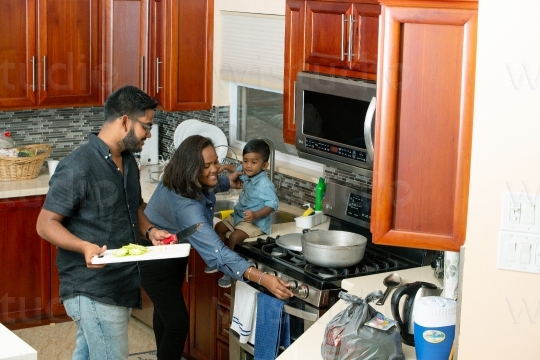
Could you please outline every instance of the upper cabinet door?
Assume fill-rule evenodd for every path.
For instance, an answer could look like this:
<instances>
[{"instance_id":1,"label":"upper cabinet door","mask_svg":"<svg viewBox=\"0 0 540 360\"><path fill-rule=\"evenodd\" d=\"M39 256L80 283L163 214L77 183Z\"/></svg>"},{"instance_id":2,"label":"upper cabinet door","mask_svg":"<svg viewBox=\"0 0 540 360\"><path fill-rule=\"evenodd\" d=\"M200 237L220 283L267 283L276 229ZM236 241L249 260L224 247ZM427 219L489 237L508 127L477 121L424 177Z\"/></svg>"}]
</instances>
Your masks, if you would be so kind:
<instances>
[{"instance_id":1,"label":"upper cabinet door","mask_svg":"<svg viewBox=\"0 0 540 360\"><path fill-rule=\"evenodd\" d=\"M344 3L312 1L307 1L306 4L305 58L307 63L320 66L346 68L348 55L349 41L349 11L352 3Z\"/></svg>"},{"instance_id":2,"label":"upper cabinet door","mask_svg":"<svg viewBox=\"0 0 540 360\"><path fill-rule=\"evenodd\" d=\"M168 104L169 110L177 111L211 109L212 104L213 24L213 0L171 0L171 8L167 15L169 25L167 30L169 38L167 42L165 66L166 70L166 89L169 99Z\"/></svg>"},{"instance_id":3,"label":"upper cabinet door","mask_svg":"<svg viewBox=\"0 0 540 360\"><path fill-rule=\"evenodd\" d=\"M298 72L304 71L304 34L305 2L302 0L287 0L286 4L285 19L285 43L284 82L283 97L284 101L283 112L283 138L286 143L295 145L296 140L296 129L294 117L295 94L294 89Z\"/></svg>"},{"instance_id":4,"label":"upper cabinet door","mask_svg":"<svg viewBox=\"0 0 540 360\"><path fill-rule=\"evenodd\" d=\"M37 63L35 38L36 40L36 0L1 0L0 6L0 108L25 107L34 106L36 102L35 89L37 85Z\"/></svg>"},{"instance_id":5,"label":"upper cabinet door","mask_svg":"<svg viewBox=\"0 0 540 360\"><path fill-rule=\"evenodd\" d=\"M350 69L359 73L362 78L370 80L375 80L377 75L378 53L378 43L379 19L381 12L381 6L377 4L353 4L349 22L352 30L350 37L350 48L347 52L351 54L349 65Z\"/></svg>"},{"instance_id":6,"label":"upper cabinet door","mask_svg":"<svg viewBox=\"0 0 540 360\"><path fill-rule=\"evenodd\" d=\"M166 30L165 22L166 6L165 0L150 0L149 42L148 71L148 82L147 93L158 101L162 107L167 108L164 84L165 84L165 77L164 60L165 52Z\"/></svg>"},{"instance_id":7,"label":"upper cabinet door","mask_svg":"<svg viewBox=\"0 0 540 360\"><path fill-rule=\"evenodd\" d=\"M105 0L104 6L105 14L104 21L103 52L105 61L102 67L104 100L113 92L124 85L132 85L148 92L148 81L147 76L148 68L148 44L149 0Z\"/></svg>"},{"instance_id":8,"label":"upper cabinet door","mask_svg":"<svg viewBox=\"0 0 540 360\"><path fill-rule=\"evenodd\" d=\"M374 243L418 248L459 251L460 246L465 242L470 166L473 112L477 19L477 1L445 2L430 2L387 0L392 3L387 6L383 0L381 41L379 60L377 96L376 131L371 227Z\"/></svg>"},{"instance_id":9,"label":"upper cabinet door","mask_svg":"<svg viewBox=\"0 0 540 360\"><path fill-rule=\"evenodd\" d=\"M372 80L376 80L378 48L378 33L380 6L375 0L359 0L354 2L306 1L305 47L305 59L307 71Z\"/></svg>"},{"instance_id":10,"label":"upper cabinet door","mask_svg":"<svg viewBox=\"0 0 540 360\"><path fill-rule=\"evenodd\" d=\"M100 5L99 0L38 0L38 25L39 105L64 105L75 106L100 104L100 59L99 55L100 37L100 30L99 15Z\"/></svg>"}]
</instances>

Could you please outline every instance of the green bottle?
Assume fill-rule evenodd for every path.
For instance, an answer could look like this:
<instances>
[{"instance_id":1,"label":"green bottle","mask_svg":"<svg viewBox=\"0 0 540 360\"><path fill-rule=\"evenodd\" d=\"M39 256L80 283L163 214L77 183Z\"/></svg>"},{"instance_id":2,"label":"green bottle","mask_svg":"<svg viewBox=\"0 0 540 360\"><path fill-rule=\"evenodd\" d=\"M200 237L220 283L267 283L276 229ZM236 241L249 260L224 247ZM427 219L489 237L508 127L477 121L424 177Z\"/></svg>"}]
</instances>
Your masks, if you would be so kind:
<instances>
[{"instance_id":1,"label":"green bottle","mask_svg":"<svg viewBox=\"0 0 540 360\"><path fill-rule=\"evenodd\" d=\"M322 204L323 196L324 198L326 192L326 188L325 179L322 177L320 177L318 182L315 188L315 205L314 210L317 211L322 211Z\"/></svg>"}]
</instances>

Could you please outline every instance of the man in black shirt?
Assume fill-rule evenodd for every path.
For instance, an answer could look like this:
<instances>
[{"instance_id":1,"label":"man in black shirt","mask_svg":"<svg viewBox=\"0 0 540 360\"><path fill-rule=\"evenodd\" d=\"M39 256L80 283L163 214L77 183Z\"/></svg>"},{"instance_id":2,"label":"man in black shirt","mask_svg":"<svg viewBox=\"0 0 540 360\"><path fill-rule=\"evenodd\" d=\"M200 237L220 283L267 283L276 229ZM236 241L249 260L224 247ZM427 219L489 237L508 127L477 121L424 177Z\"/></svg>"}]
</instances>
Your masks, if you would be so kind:
<instances>
[{"instance_id":1,"label":"man in black shirt","mask_svg":"<svg viewBox=\"0 0 540 360\"><path fill-rule=\"evenodd\" d=\"M104 123L98 135L90 134L88 143L75 150L59 163L50 181L46 199L37 221L37 230L40 236L59 248L56 262L60 278L60 297L68 314L79 325L73 359L117 360L128 358L128 346L127 329L132 307L141 307L139 274L136 262L96 265L91 263L92 257L100 254L108 248L119 248L130 243L138 243L141 237L145 237L157 246L169 234L152 226L144 214L145 204L142 199L137 163L132 153L141 151L144 141L151 136L150 131L157 102L136 87L126 86L114 92L106 101Z\"/></svg>"}]
</instances>

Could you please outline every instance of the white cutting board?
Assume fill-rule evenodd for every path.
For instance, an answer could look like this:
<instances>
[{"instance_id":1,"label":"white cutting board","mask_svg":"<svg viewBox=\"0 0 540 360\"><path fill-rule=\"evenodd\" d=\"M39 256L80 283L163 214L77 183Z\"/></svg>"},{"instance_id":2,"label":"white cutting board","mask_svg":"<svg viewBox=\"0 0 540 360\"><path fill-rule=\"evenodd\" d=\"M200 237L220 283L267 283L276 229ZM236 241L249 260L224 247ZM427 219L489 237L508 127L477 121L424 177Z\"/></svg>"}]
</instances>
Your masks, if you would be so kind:
<instances>
[{"instance_id":1,"label":"white cutting board","mask_svg":"<svg viewBox=\"0 0 540 360\"><path fill-rule=\"evenodd\" d=\"M189 255L191 245L183 243L181 244L177 244L154 246L147 246L148 251L141 255L134 255L119 257L113 256L117 249L106 250L103 257L94 256L92 259L92 264L103 264L127 262L153 260L173 258L186 257Z\"/></svg>"}]
</instances>

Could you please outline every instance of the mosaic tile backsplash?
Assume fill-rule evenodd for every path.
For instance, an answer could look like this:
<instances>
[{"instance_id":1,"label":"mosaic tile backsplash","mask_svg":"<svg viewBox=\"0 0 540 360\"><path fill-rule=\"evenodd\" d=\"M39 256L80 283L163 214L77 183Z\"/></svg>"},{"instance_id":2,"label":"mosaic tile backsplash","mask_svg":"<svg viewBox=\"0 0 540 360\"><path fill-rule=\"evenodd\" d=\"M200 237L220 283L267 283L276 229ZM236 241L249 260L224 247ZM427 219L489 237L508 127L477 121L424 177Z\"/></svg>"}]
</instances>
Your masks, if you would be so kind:
<instances>
[{"instance_id":1,"label":"mosaic tile backsplash","mask_svg":"<svg viewBox=\"0 0 540 360\"><path fill-rule=\"evenodd\" d=\"M103 122L103 107L85 107L79 108L44 109L15 111L0 111L0 131L9 131L17 146L40 143L50 144L53 148L50 159L61 160L76 148L87 142L88 132L98 132ZM166 159L170 157L170 148L176 127L183 121L187 119L195 119L218 126L228 137L229 131L229 107L215 107L207 111L173 112L156 111L154 122L159 125L159 154ZM274 182L281 202L300 207L307 203L313 204L315 197L315 184L276 172ZM360 187L371 187L371 179L361 176L326 167L325 172L325 179Z\"/></svg>"}]
</instances>

